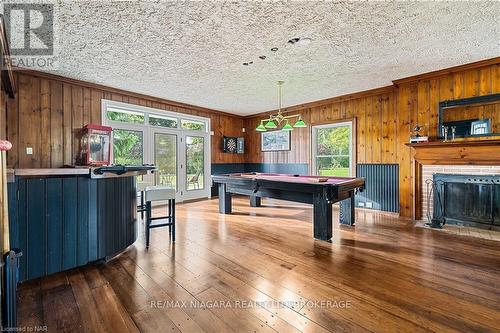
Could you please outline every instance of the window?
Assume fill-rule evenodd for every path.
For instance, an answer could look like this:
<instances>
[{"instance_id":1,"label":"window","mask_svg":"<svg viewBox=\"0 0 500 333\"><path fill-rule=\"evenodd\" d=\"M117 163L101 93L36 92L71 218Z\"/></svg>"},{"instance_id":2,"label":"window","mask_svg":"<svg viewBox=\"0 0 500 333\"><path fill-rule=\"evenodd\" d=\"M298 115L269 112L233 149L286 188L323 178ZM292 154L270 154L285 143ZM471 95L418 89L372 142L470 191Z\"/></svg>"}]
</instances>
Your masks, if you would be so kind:
<instances>
[{"instance_id":1,"label":"window","mask_svg":"<svg viewBox=\"0 0 500 333\"><path fill-rule=\"evenodd\" d=\"M103 116L107 123L114 128L119 127L129 128L130 127L136 128L143 126L142 128L147 128L150 126L171 129L191 130L207 132L209 127L209 122L206 118L194 116L188 116L183 114L146 107L119 102L103 100L102 111L103 109Z\"/></svg>"},{"instance_id":2,"label":"window","mask_svg":"<svg viewBox=\"0 0 500 333\"><path fill-rule=\"evenodd\" d=\"M318 126L313 127L313 164L315 174L321 176L332 176L347 177L351 176L352 164L352 122L350 122Z\"/></svg>"},{"instance_id":3,"label":"window","mask_svg":"<svg viewBox=\"0 0 500 333\"><path fill-rule=\"evenodd\" d=\"M178 144L177 139L177 135L173 134L159 133L154 133L154 163L158 169L155 175L155 181L156 185L165 185L171 187L169 188L177 189L177 148Z\"/></svg>"},{"instance_id":4,"label":"window","mask_svg":"<svg viewBox=\"0 0 500 333\"><path fill-rule=\"evenodd\" d=\"M109 120L129 123L144 124L144 115L143 113L128 111L117 109L108 106L106 115Z\"/></svg>"},{"instance_id":5,"label":"window","mask_svg":"<svg viewBox=\"0 0 500 333\"><path fill-rule=\"evenodd\" d=\"M131 165L143 165L143 132L139 131L120 129L113 129L113 152L114 164Z\"/></svg>"},{"instance_id":6,"label":"window","mask_svg":"<svg viewBox=\"0 0 500 333\"><path fill-rule=\"evenodd\" d=\"M166 117L155 115L150 115L149 118L149 124L152 126L164 127L169 128L178 128L178 122L177 118Z\"/></svg>"},{"instance_id":7,"label":"window","mask_svg":"<svg viewBox=\"0 0 500 333\"><path fill-rule=\"evenodd\" d=\"M185 142L186 144L185 150L186 152L186 171L187 175L186 180L186 190L198 190L204 188L204 138L196 136L186 136Z\"/></svg>"},{"instance_id":8,"label":"window","mask_svg":"<svg viewBox=\"0 0 500 333\"><path fill-rule=\"evenodd\" d=\"M115 101L102 100L102 114L103 124L113 127L113 163L131 165L153 164L157 165L157 171L152 174L138 177L140 182L150 185L164 185L176 190L177 200L195 199L209 196L210 190L208 183L210 179L210 118L195 116Z\"/></svg>"},{"instance_id":9,"label":"window","mask_svg":"<svg viewBox=\"0 0 500 333\"><path fill-rule=\"evenodd\" d=\"M185 129L196 130L205 130L205 123L191 120L182 119L181 122L181 128Z\"/></svg>"}]
</instances>

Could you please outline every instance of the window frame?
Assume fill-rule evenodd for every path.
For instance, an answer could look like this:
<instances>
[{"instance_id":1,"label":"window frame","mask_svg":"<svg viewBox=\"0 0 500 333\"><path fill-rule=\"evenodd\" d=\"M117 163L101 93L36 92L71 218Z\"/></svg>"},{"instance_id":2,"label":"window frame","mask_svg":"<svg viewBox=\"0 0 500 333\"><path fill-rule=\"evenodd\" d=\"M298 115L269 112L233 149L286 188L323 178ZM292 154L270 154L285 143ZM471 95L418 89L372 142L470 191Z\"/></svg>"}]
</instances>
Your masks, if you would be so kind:
<instances>
[{"instance_id":1,"label":"window frame","mask_svg":"<svg viewBox=\"0 0 500 333\"><path fill-rule=\"evenodd\" d=\"M184 114L172 111L152 108L138 105L102 99L102 120L103 124L115 125L112 127L118 127L124 125L128 126L131 125L137 125L141 127L151 127L156 128L177 130L181 131L198 132L206 133L210 131L210 118ZM131 113L140 114L144 114L144 123L137 123L118 121L114 121L107 118L108 107L109 107ZM163 118L168 118L177 119L177 127L167 127L150 125L149 120L149 114ZM184 120L200 123L204 123L204 130L192 130L181 127L181 121Z\"/></svg>"},{"instance_id":2,"label":"window frame","mask_svg":"<svg viewBox=\"0 0 500 333\"><path fill-rule=\"evenodd\" d=\"M350 145L349 153L350 175L347 177L355 177L356 175L357 152L356 139L356 122L355 117L351 119L344 119L336 121L331 121L327 123L322 123L311 126L311 166L310 175L317 175L317 164L316 160L317 154L317 130L320 129L341 127L346 126L350 126L350 137L349 135Z\"/></svg>"},{"instance_id":3,"label":"window frame","mask_svg":"<svg viewBox=\"0 0 500 333\"><path fill-rule=\"evenodd\" d=\"M102 99L101 104L101 124L113 127L113 129L118 129L136 131L141 131L143 134L143 163L148 164L154 164L154 133L169 133L177 135L178 141L187 135L192 136L201 136L205 138L206 142L205 148L206 154L206 159L204 162L205 171L208 176L204 177L205 181L204 188L209 198L210 194L211 154L211 119L207 117L195 116L166 110L158 109L126 103ZM107 113L108 107L136 113L144 113L144 124L130 122L114 121L107 118ZM149 115L154 115L162 117L177 118L177 128L170 128L168 127L149 125ZM181 119L195 122L204 123L204 130L194 130L181 128ZM154 185L154 179L152 175L144 176L144 183ZM113 146L113 140L111 140L111 162L114 163ZM177 163L179 163L179 155L181 152L178 148L177 153ZM177 190L179 194L179 183L177 180ZM179 178L182 173L178 173ZM183 194L188 199L187 194Z\"/></svg>"},{"instance_id":4,"label":"window frame","mask_svg":"<svg viewBox=\"0 0 500 333\"><path fill-rule=\"evenodd\" d=\"M148 122L146 125L156 128L169 129L180 129L179 124L179 119L181 119L177 117L173 117L166 115L160 115L156 113L148 113ZM175 120L177 125L177 127L171 127L163 126L153 125L150 123L151 117L153 118L167 120Z\"/></svg>"}]
</instances>

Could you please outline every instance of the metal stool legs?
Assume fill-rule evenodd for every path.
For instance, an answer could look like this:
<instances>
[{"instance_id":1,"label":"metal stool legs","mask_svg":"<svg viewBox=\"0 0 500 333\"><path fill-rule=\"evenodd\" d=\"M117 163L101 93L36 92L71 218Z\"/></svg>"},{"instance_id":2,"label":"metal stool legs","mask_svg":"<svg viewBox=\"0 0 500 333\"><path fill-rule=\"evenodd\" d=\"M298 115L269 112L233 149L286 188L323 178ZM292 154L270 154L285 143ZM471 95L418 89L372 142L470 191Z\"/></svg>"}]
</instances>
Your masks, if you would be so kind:
<instances>
[{"instance_id":1,"label":"metal stool legs","mask_svg":"<svg viewBox=\"0 0 500 333\"><path fill-rule=\"evenodd\" d=\"M144 197L144 192L142 189L140 192L140 205L137 206L137 212L140 212L141 215L141 219L144 223L144 212L146 211L146 207Z\"/></svg>"},{"instance_id":2,"label":"metal stool legs","mask_svg":"<svg viewBox=\"0 0 500 333\"><path fill-rule=\"evenodd\" d=\"M169 238L175 243L175 199L168 199L168 215L159 217L152 217L152 208L151 201L146 201L146 210L145 208L146 213L145 230L146 248L149 248L150 238L150 230L153 228L168 226L169 228ZM158 220L165 219L169 222L157 224L152 224L152 221Z\"/></svg>"},{"instance_id":3,"label":"metal stool legs","mask_svg":"<svg viewBox=\"0 0 500 333\"><path fill-rule=\"evenodd\" d=\"M171 238L172 242L175 242L175 221L176 223L175 218L175 199L170 200L172 201L171 215L171 225L172 229Z\"/></svg>"},{"instance_id":4,"label":"metal stool legs","mask_svg":"<svg viewBox=\"0 0 500 333\"><path fill-rule=\"evenodd\" d=\"M146 204L146 215L145 228L146 248L149 248L150 236L150 225L152 212L151 207L151 201L147 201Z\"/></svg>"},{"instance_id":5,"label":"metal stool legs","mask_svg":"<svg viewBox=\"0 0 500 333\"><path fill-rule=\"evenodd\" d=\"M145 205L144 200L144 191L141 191L141 199L140 197L141 203L141 220L144 221L144 203Z\"/></svg>"}]
</instances>

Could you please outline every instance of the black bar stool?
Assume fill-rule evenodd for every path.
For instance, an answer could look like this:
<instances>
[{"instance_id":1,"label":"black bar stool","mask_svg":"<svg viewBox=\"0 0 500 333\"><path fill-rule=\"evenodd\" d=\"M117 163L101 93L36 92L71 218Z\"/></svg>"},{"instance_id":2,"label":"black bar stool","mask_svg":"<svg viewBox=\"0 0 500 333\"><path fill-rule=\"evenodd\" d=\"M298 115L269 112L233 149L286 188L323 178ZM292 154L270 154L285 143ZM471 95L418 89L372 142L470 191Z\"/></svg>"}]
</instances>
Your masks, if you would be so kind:
<instances>
[{"instance_id":1,"label":"black bar stool","mask_svg":"<svg viewBox=\"0 0 500 333\"><path fill-rule=\"evenodd\" d=\"M146 207L144 195L145 188L148 186L144 183L138 183L136 188L137 192L140 192L140 204L137 205L137 212L141 214L141 219L143 223L144 221L144 214L146 211Z\"/></svg>"},{"instance_id":2,"label":"black bar stool","mask_svg":"<svg viewBox=\"0 0 500 333\"><path fill-rule=\"evenodd\" d=\"M146 220L145 226L146 238L146 248L149 248L150 236L150 229L160 227L168 226L170 239L175 243L175 190L167 186L149 186L144 189ZM152 217L152 201L168 201L168 216ZM153 224L151 223L157 220L166 220L169 222Z\"/></svg>"}]
</instances>

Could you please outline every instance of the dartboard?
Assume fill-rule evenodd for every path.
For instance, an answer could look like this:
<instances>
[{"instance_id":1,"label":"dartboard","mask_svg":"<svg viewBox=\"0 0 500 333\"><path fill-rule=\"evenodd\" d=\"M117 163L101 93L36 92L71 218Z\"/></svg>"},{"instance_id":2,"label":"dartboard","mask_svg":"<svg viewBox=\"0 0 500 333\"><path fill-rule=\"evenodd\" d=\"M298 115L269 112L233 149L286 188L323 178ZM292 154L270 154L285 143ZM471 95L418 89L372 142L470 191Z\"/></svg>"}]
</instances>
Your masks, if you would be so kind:
<instances>
[{"instance_id":1,"label":"dartboard","mask_svg":"<svg viewBox=\"0 0 500 333\"><path fill-rule=\"evenodd\" d=\"M236 153L237 151L237 138L233 137L224 137L224 151L230 153Z\"/></svg>"}]
</instances>

